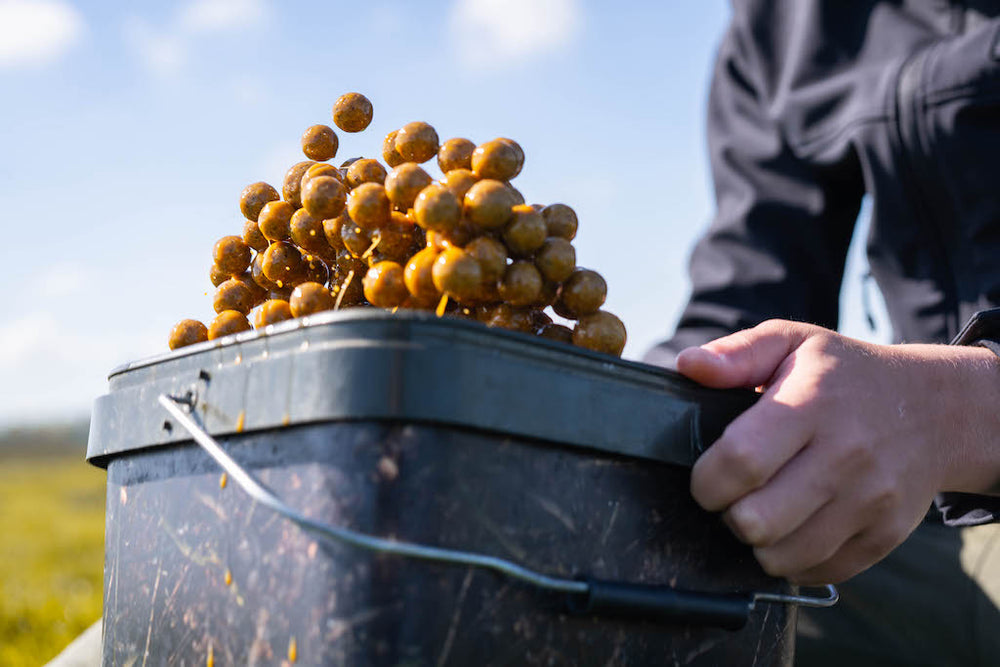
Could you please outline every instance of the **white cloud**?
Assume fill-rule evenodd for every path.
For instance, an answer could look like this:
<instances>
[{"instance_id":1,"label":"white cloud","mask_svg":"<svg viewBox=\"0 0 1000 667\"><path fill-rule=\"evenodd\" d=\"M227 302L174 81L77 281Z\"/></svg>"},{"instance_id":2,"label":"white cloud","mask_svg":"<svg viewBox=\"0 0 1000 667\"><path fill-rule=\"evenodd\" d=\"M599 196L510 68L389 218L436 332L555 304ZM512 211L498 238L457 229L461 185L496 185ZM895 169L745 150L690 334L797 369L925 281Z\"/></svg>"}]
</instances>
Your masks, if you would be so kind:
<instances>
[{"instance_id":1,"label":"white cloud","mask_svg":"<svg viewBox=\"0 0 1000 667\"><path fill-rule=\"evenodd\" d=\"M145 19L134 17L127 20L124 27L126 38L147 68L160 75L173 75L181 71L190 58L190 52L197 37L212 33L243 30L263 24L268 14L268 8L264 0L193 0L180 8L174 17L161 26L155 26Z\"/></svg>"},{"instance_id":2,"label":"white cloud","mask_svg":"<svg viewBox=\"0 0 1000 667\"><path fill-rule=\"evenodd\" d=\"M101 314L91 323L78 321L60 309L32 311L10 322L0 324L0 379L17 390L5 393L0 408L0 424L74 415L86 411L95 397L107 391L106 377L109 371L127 361L166 351L166 334L139 323L137 318L121 318L129 326L113 325Z\"/></svg>"},{"instance_id":3,"label":"white cloud","mask_svg":"<svg viewBox=\"0 0 1000 667\"><path fill-rule=\"evenodd\" d=\"M578 0L457 0L452 8L450 23L452 39L464 64L476 66L502 66L522 62L533 57L562 50L570 46L582 30L582 10Z\"/></svg>"},{"instance_id":4,"label":"white cloud","mask_svg":"<svg viewBox=\"0 0 1000 667\"><path fill-rule=\"evenodd\" d=\"M0 69L47 65L57 61L79 42L85 30L85 23L80 13L70 4L57 0L38 0L31 2L24 0L0 0Z\"/></svg>"},{"instance_id":5,"label":"white cloud","mask_svg":"<svg viewBox=\"0 0 1000 667\"><path fill-rule=\"evenodd\" d=\"M266 18L267 8L262 0L195 0L184 7L180 12L178 24L182 29L192 32L200 32L230 30L238 29L259 24Z\"/></svg>"}]
</instances>

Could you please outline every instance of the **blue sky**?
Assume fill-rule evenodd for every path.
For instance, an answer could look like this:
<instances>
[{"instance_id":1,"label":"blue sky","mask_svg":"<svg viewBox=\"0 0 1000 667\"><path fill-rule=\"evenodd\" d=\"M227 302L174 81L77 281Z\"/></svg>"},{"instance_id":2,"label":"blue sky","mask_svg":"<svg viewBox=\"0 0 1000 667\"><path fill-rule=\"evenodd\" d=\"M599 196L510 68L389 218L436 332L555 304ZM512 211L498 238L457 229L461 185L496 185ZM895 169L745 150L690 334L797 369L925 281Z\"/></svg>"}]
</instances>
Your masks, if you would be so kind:
<instances>
[{"instance_id":1,"label":"blue sky","mask_svg":"<svg viewBox=\"0 0 1000 667\"><path fill-rule=\"evenodd\" d=\"M610 284L607 308L622 317L631 337L624 356L634 358L671 330L687 292L686 262L692 241L711 218L712 207L704 144L704 107L712 57L730 11L725 1L611 3L582 0L442 0L422 2L277 2L273 0L198 0L132 3L0 0L0 219L6 238L2 258L8 286L0 329L0 375L7 389L0 404L0 424L86 414L112 366L166 350L167 331L180 318L211 319L210 251L216 238L241 231L238 195L246 184L263 179L278 186L285 169L300 158L298 139L308 125L330 122L330 106L342 92L360 91L373 101L376 116L369 130L356 136L342 133L338 159L360 155L378 157L383 135L411 120L426 120L442 137L463 136L479 141L502 135L517 139L527 154L525 169L514 183L532 203L566 202L579 212L578 263L599 270ZM876 332L868 332L860 313L860 253L854 248L844 295L844 332L871 340L887 337L884 315Z\"/></svg>"}]
</instances>

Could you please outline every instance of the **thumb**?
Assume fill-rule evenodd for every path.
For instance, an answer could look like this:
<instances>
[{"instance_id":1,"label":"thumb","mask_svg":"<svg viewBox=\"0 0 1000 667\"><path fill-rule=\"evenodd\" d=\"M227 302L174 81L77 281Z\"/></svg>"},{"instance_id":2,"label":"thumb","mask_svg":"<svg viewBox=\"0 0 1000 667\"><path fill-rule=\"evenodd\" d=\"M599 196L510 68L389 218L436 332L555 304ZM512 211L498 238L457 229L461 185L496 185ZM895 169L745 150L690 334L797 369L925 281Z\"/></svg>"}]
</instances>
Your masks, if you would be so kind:
<instances>
[{"instance_id":1,"label":"thumb","mask_svg":"<svg viewBox=\"0 0 1000 667\"><path fill-rule=\"evenodd\" d=\"M717 339L699 347L687 348L679 353L676 361L678 372L701 384L715 388L757 387L766 384L774 374L778 367L811 333L811 326L785 321L771 320L752 328Z\"/></svg>"}]
</instances>

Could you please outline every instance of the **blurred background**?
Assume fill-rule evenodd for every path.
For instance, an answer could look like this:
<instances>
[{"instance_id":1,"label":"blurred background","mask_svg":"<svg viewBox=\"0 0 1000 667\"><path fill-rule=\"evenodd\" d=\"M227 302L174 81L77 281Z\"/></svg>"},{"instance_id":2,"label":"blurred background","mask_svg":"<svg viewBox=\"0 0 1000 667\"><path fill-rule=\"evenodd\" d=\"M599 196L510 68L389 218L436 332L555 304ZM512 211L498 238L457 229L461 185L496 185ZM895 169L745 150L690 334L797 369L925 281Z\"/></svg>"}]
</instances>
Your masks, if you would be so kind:
<instances>
[{"instance_id":1,"label":"blurred background","mask_svg":"<svg viewBox=\"0 0 1000 667\"><path fill-rule=\"evenodd\" d=\"M337 2L234 0L102 2L0 0L0 187L6 308L0 325L0 598L0 664L43 663L100 615L104 474L83 464L90 404L106 387L107 371L124 362L167 351L167 332L180 318L212 319L209 274L214 240L243 229L237 198L245 185L262 179L279 187L285 170L300 159L299 136L310 124L331 124L330 107L341 93L358 90L374 102L375 117L367 132L342 134L337 158L380 157L383 135L414 119L432 123L442 140L460 135L478 142L505 135L522 144L526 165L514 183L530 203L566 202L578 212L577 262L605 275L610 289L606 307L629 327L625 357L635 359L671 330L687 293L686 262L693 241L713 214L703 121L714 50L728 19L727 1L602 3L595 0L457 0ZM869 340L888 341L887 321L874 284L863 284L866 208L853 245L842 297L842 332ZM862 291L873 304L874 328L865 321Z\"/></svg>"}]
</instances>

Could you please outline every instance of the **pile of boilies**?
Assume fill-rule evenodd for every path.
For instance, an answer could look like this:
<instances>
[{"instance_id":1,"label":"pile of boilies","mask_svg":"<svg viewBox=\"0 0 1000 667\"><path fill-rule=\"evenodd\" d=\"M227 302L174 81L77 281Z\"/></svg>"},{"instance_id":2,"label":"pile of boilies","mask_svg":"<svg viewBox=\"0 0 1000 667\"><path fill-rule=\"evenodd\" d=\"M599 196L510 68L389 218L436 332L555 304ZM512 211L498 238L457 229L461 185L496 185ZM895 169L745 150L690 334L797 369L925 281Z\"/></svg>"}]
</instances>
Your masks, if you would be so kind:
<instances>
[{"instance_id":1,"label":"pile of boilies","mask_svg":"<svg viewBox=\"0 0 1000 667\"><path fill-rule=\"evenodd\" d=\"M212 303L218 315L208 327L196 320L182 320L170 332L170 349L252 329L250 315L256 328L323 311L357 306L430 310L572 344L619 356L626 341L625 327L616 316L601 309L606 297L606 282L597 272L577 266L573 241L579 224L575 212L565 204L528 205L510 182L523 169L524 153L516 142L502 137L478 145L459 137L440 143L433 126L415 121L385 136L382 154L386 166L374 159L350 159L339 168L329 163L338 151L338 135L327 125L314 125L304 132L300 143L307 160L295 164L285 173L281 193L263 181L245 187L239 206L246 219L241 236L225 236L215 243L210 278L216 289ZM360 132L370 125L373 112L370 101L356 92L340 96L333 108L333 122L343 132ZM436 182L420 165L435 157L444 177ZM555 323L545 310L550 307L557 315L576 322L574 329Z\"/></svg>"}]
</instances>

